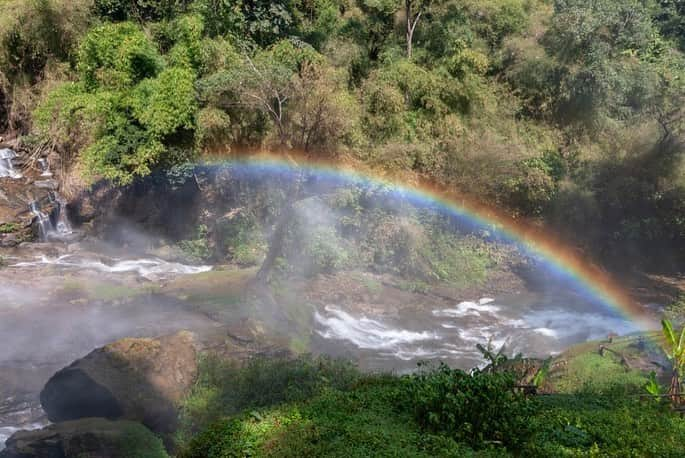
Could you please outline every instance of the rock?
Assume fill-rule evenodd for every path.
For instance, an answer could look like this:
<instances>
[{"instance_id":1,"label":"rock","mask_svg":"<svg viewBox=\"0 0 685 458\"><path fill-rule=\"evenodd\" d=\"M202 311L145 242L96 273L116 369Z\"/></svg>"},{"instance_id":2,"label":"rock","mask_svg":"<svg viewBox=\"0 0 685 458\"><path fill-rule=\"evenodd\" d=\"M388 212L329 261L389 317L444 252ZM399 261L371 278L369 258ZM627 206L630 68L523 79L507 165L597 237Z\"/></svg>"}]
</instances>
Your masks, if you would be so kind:
<instances>
[{"instance_id":1,"label":"rock","mask_svg":"<svg viewBox=\"0 0 685 458\"><path fill-rule=\"evenodd\" d=\"M0 234L0 248L8 248L16 246L23 241L14 233L8 234Z\"/></svg>"},{"instance_id":2,"label":"rock","mask_svg":"<svg viewBox=\"0 0 685 458\"><path fill-rule=\"evenodd\" d=\"M54 424L38 430L17 432L6 441L6 449L0 452L0 458L68 458L72 457L107 458L118 458L126 456L143 456L153 458L167 457L160 440L142 425L129 421L112 421L101 418L90 418Z\"/></svg>"},{"instance_id":3,"label":"rock","mask_svg":"<svg viewBox=\"0 0 685 458\"><path fill-rule=\"evenodd\" d=\"M35 187L42 189L55 190L59 188L59 182L53 179L46 179L48 180L44 180L36 181L33 183Z\"/></svg>"},{"instance_id":4,"label":"rock","mask_svg":"<svg viewBox=\"0 0 685 458\"><path fill-rule=\"evenodd\" d=\"M89 417L99 417L140 421L154 431L163 434L173 432L176 428L178 403L189 391L196 378L198 370L194 335L183 331L176 334L155 339L147 338L126 338L96 350L55 374L46 384L40 395L41 403L50 421L57 422Z\"/></svg>"}]
</instances>

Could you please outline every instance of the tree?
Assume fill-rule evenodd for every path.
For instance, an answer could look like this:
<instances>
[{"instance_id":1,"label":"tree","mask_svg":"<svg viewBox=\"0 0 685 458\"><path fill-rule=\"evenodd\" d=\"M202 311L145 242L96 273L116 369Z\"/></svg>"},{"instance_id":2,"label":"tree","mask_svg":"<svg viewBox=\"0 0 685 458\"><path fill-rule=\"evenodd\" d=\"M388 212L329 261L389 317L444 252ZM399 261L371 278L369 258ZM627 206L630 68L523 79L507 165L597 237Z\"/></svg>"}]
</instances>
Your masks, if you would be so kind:
<instances>
[{"instance_id":1,"label":"tree","mask_svg":"<svg viewBox=\"0 0 685 458\"><path fill-rule=\"evenodd\" d=\"M405 0L406 30L406 44L407 58L412 59L413 38L416 27L423 13L429 6L431 0Z\"/></svg>"},{"instance_id":2,"label":"tree","mask_svg":"<svg viewBox=\"0 0 685 458\"><path fill-rule=\"evenodd\" d=\"M685 365L685 328L684 326L677 338L670 320L664 319L662 322L662 329L665 340L666 350L666 354L671 362L672 366L671 382L669 392L672 402L676 403L680 403L681 397L681 382L682 370Z\"/></svg>"}]
</instances>

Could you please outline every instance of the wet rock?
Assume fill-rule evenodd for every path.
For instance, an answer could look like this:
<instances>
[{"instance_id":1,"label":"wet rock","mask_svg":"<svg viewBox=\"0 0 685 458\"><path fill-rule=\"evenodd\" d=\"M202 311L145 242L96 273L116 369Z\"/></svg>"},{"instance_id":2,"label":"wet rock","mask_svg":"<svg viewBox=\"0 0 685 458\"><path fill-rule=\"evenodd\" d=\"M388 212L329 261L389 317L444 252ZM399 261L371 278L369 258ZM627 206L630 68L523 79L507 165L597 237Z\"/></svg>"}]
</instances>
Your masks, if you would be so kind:
<instances>
[{"instance_id":1,"label":"wet rock","mask_svg":"<svg viewBox=\"0 0 685 458\"><path fill-rule=\"evenodd\" d=\"M16 246L23 241L17 234L12 233L10 234L4 234L0 235L0 248L10 248Z\"/></svg>"},{"instance_id":2,"label":"wet rock","mask_svg":"<svg viewBox=\"0 0 685 458\"><path fill-rule=\"evenodd\" d=\"M140 421L155 432L170 433L176 429L178 403L188 392L195 380L198 370L194 335L188 332L179 333L155 339L145 338L126 338L96 350L55 374L47 383L40 395L41 403L50 421L56 422L88 417L103 417L111 419L126 419Z\"/></svg>"},{"instance_id":3,"label":"wet rock","mask_svg":"<svg viewBox=\"0 0 685 458\"><path fill-rule=\"evenodd\" d=\"M151 432L141 425L130 421L112 421L101 418L89 418L55 424L39 430L17 432L6 441L6 449L0 452L0 458L61 458L78 457L101 458L118 458L126 456L167 457L159 440Z\"/></svg>"},{"instance_id":4,"label":"wet rock","mask_svg":"<svg viewBox=\"0 0 685 458\"><path fill-rule=\"evenodd\" d=\"M59 188L59 182L56 180L52 179L48 179L46 180L42 180L36 181L32 184L36 187L41 189L56 190Z\"/></svg>"}]
</instances>

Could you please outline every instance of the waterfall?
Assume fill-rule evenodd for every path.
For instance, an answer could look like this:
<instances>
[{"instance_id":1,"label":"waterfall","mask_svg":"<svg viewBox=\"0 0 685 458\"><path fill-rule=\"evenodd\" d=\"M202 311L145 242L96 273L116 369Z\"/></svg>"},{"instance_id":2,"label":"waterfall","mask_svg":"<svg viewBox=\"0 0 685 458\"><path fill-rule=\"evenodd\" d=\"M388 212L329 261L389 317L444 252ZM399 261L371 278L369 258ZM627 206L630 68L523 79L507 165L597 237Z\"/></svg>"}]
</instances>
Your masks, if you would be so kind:
<instances>
[{"instance_id":1,"label":"waterfall","mask_svg":"<svg viewBox=\"0 0 685 458\"><path fill-rule=\"evenodd\" d=\"M35 201L31 202L29 206L30 211L36 218L36 222L38 226L39 241L43 242L53 240L67 240L67 236L74 233L71 223L68 216L67 200L56 192L50 194L50 201L56 205L53 213L55 224L50 216L41 210L39 202Z\"/></svg>"},{"instance_id":2,"label":"waterfall","mask_svg":"<svg viewBox=\"0 0 685 458\"><path fill-rule=\"evenodd\" d=\"M31 212L36 218L36 222L38 226L38 231L39 241L43 242L47 241L50 235L56 231L51 221L49 216L41 210L40 205L37 201L33 201L29 204L29 208Z\"/></svg>"},{"instance_id":3,"label":"waterfall","mask_svg":"<svg viewBox=\"0 0 685 458\"><path fill-rule=\"evenodd\" d=\"M40 158L39 160L38 158L38 163L41 170L41 177L52 177L53 175L51 171L50 170L49 163L46 158Z\"/></svg>"},{"instance_id":4,"label":"waterfall","mask_svg":"<svg viewBox=\"0 0 685 458\"><path fill-rule=\"evenodd\" d=\"M59 234L69 234L73 232L71 224L68 216L67 201L61 196L55 192L54 195L54 200L57 204L57 208L56 229Z\"/></svg>"},{"instance_id":5,"label":"waterfall","mask_svg":"<svg viewBox=\"0 0 685 458\"><path fill-rule=\"evenodd\" d=\"M15 169L12 161L17 156L15 152L11 149L7 148L2 148L0 151L0 178L5 177L16 179L22 178L22 174Z\"/></svg>"}]
</instances>

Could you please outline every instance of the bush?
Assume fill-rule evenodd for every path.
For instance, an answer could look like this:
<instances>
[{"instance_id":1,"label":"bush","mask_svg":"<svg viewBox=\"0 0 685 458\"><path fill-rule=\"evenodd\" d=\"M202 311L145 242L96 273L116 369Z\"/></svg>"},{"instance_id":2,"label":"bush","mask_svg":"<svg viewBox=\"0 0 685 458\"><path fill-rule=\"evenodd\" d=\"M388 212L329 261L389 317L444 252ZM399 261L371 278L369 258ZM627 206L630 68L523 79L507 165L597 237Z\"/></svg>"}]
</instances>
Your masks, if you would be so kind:
<instances>
[{"instance_id":1,"label":"bush","mask_svg":"<svg viewBox=\"0 0 685 458\"><path fill-rule=\"evenodd\" d=\"M94 11L101 17L116 21L121 21L129 19L148 20L153 20L168 19L185 10L193 0L94 0Z\"/></svg>"},{"instance_id":2,"label":"bush","mask_svg":"<svg viewBox=\"0 0 685 458\"><path fill-rule=\"evenodd\" d=\"M346 266L350 259L349 253L345 246L344 240L338 236L334 228L320 228L311 234L304 243L303 249L305 266L303 266L306 275L315 275L319 273L332 273Z\"/></svg>"},{"instance_id":3,"label":"bush","mask_svg":"<svg viewBox=\"0 0 685 458\"><path fill-rule=\"evenodd\" d=\"M91 1L87 0L2 0L0 4L3 13L0 17L0 72L13 82L25 79L34 82L42 76L45 67L50 59L73 62L78 42L94 20L90 13Z\"/></svg>"},{"instance_id":4,"label":"bush","mask_svg":"<svg viewBox=\"0 0 685 458\"><path fill-rule=\"evenodd\" d=\"M651 402L642 402L634 398L618 397L572 396L550 396L541 399L538 412L531 420L530 428L536 432L523 450L523 456L537 457L562 456L601 456L614 457L635 456L674 457L682 456L682 442L685 437L685 423L678 416L663 410L658 404Z\"/></svg>"},{"instance_id":5,"label":"bush","mask_svg":"<svg viewBox=\"0 0 685 458\"><path fill-rule=\"evenodd\" d=\"M457 369L451 369L443 363L439 367L406 378L407 402L414 411L417 420L424 428L449 435L459 442L464 442L476 447L482 447L488 443L501 443L511 449L519 449L528 439L532 433L529 422L534 412L533 402L513 390L517 380L511 373L487 373L476 371L469 374Z\"/></svg>"},{"instance_id":6,"label":"bush","mask_svg":"<svg viewBox=\"0 0 685 458\"><path fill-rule=\"evenodd\" d=\"M87 89L92 91L99 87L122 89L129 87L146 78L155 76L160 70L163 64L160 56L155 46L135 24L128 23L108 24L94 28L87 34L80 46L78 63L77 67L82 81Z\"/></svg>"},{"instance_id":7,"label":"bush","mask_svg":"<svg viewBox=\"0 0 685 458\"><path fill-rule=\"evenodd\" d=\"M208 228L204 225L200 225L197 230L196 238L191 240L185 240L178 243L179 248L192 260L196 262L206 261L213 255L209 247L208 234Z\"/></svg>"},{"instance_id":8,"label":"bush","mask_svg":"<svg viewBox=\"0 0 685 458\"><path fill-rule=\"evenodd\" d=\"M194 73L188 69L174 67L162 71L156 78L143 81L136 89L134 96L133 110L136 117L149 133L160 138L175 132L179 129L192 129L194 125L194 118L197 108L194 85Z\"/></svg>"},{"instance_id":9,"label":"bush","mask_svg":"<svg viewBox=\"0 0 685 458\"><path fill-rule=\"evenodd\" d=\"M126 426L124 433L119 445L119 453L122 458L169 458L161 439L157 437L144 426L140 424L132 424Z\"/></svg>"}]
</instances>

